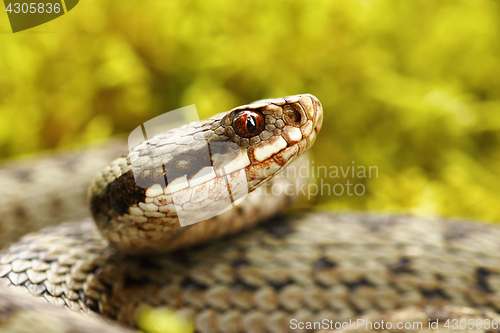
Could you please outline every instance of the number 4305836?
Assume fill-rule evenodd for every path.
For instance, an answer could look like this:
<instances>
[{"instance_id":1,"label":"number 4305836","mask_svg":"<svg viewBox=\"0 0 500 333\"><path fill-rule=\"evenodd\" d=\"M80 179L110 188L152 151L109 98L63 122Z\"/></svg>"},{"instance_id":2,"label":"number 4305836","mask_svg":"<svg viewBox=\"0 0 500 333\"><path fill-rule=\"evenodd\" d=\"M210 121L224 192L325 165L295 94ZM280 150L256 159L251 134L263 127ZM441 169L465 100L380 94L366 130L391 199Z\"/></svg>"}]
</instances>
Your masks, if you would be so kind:
<instances>
[{"instance_id":1,"label":"number 4305836","mask_svg":"<svg viewBox=\"0 0 500 333\"><path fill-rule=\"evenodd\" d=\"M9 3L6 9L7 12L12 13L33 13L31 14L38 13L61 13L61 4L59 3L52 4L52 3L14 3L15 4Z\"/></svg>"}]
</instances>

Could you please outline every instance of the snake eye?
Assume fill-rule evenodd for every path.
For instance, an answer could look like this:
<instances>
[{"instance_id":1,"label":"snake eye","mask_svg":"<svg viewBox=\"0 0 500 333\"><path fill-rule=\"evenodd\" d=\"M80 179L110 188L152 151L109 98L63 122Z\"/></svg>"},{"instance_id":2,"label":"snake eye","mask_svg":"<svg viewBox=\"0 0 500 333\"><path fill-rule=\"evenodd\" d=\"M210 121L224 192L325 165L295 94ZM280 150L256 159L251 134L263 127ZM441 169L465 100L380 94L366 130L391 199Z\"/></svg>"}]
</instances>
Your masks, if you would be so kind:
<instances>
[{"instance_id":1,"label":"snake eye","mask_svg":"<svg viewBox=\"0 0 500 333\"><path fill-rule=\"evenodd\" d=\"M264 129L265 122L263 117L260 113L253 111L243 111L236 115L233 121L233 127L235 131L240 137L249 138L257 135L261 133Z\"/></svg>"}]
</instances>

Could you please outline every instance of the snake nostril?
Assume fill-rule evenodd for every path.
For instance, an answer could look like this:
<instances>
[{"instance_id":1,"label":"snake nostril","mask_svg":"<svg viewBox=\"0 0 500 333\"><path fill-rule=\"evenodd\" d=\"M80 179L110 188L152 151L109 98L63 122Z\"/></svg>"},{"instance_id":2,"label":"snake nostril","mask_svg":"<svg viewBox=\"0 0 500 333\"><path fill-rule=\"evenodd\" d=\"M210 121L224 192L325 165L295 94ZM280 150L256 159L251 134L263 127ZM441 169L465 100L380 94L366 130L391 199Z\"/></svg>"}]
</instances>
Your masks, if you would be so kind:
<instances>
[{"instance_id":1,"label":"snake nostril","mask_svg":"<svg viewBox=\"0 0 500 333\"><path fill-rule=\"evenodd\" d=\"M285 122L291 125L300 125L302 122L302 116L301 114L294 106L290 105L286 105L284 108L284 118Z\"/></svg>"}]
</instances>

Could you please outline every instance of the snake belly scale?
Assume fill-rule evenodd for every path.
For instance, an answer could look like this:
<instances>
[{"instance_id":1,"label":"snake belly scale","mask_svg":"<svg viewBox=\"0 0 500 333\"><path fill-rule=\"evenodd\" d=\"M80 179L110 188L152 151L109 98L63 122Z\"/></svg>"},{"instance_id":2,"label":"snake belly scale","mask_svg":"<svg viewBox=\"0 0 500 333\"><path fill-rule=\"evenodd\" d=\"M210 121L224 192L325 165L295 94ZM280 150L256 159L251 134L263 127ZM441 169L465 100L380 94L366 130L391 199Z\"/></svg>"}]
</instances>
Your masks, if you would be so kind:
<instances>
[{"instance_id":1,"label":"snake belly scale","mask_svg":"<svg viewBox=\"0 0 500 333\"><path fill-rule=\"evenodd\" d=\"M189 318L198 332L274 332L307 331L291 329L290 322L340 321L366 316L374 321L407 318L424 322L447 318L474 318L495 320L500 309L500 228L457 220L421 218L404 215L387 216L374 214L313 212L291 216L275 215L298 200L297 191L307 180L281 170L304 163L304 156L299 158L313 142L321 126L322 110L319 101L312 95L299 95L280 99L266 100L243 106L199 123L189 125L153 140L149 145L163 150L158 159L172 170L182 170L193 176L205 163L184 158L187 152L198 150L195 136L211 142L233 142L239 150L225 150L224 154L243 153L244 166L250 194L237 207L207 221L180 228L173 213L166 206L183 190L160 188L153 181L147 189L137 188L132 180L131 156L118 158L97 175L90 188L92 213L99 229L91 219L61 224L27 235L0 254L0 280L15 290L21 290L44 299L53 305L54 312L34 312L35 317L45 313L65 326L48 325L43 331L91 331L82 319L61 314L56 308L66 308L92 316L96 314L133 327L135 313L141 305L166 306ZM29 305L21 295L14 297L0 286L0 323L0 330L12 324L6 317L17 318L16 313L38 309L38 305ZM270 218L270 222L205 245L196 245L236 232ZM265 189L273 186L291 189L279 195ZM181 149L167 141L173 136L185 143ZM138 146L130 153L140 156L145 147ZM102 331L116 332L117 327L100 327ZM149 173L148 180L166 176ZM141 166L145 170L151 170L145 161ZM217 183L217 175L206 181Z\"/></svg>"}]
</instances>

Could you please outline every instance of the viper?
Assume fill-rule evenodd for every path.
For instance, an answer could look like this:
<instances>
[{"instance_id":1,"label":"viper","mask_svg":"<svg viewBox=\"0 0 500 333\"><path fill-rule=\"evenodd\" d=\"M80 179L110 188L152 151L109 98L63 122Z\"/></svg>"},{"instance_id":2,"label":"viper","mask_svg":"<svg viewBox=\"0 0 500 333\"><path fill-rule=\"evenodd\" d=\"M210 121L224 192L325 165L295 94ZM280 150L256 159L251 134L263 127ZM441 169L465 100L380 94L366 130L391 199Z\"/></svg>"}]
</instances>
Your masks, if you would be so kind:
<instances>
[{"instance_id":1,"label":"viper","mask_svg":"<svg viewBox=\"0 0 500 333\"><path fill-rule=\"evenodd\" d=\"M74 174L86 176L104 161L110 148L99 152L97 162L89 168L89 159L55 157L23 166L15 164L5 167L0 174L2 188L7 192L9 183L17 186L16 202L7 194L0 222L4 231L1 242L14 242L0 253L0 282L10 287L0 286L0 329L7 331L101 331L118 332L138 327L137 317L145 306L169 309L188 321L196 332L271 332L314 331L338 329L361 331L384 329L399 331L469 329L490 331L498 329L500 302L499 227L467 221L369 213L312 211L290 214L283 213L301 199L299 188L313 180L302 176L296 170L306 166L307 152L322 127L323 108L316 97L305 94L254 102L204 120L159 133L130 147L127 154L115 159L101 169L90 182L88 193L92 218L81 218L82 204L65 214L62 208L89 179ZM50 226L15 240L20 231L57 221L68 220L58 225ZM30 192L41 187L59 198L51 203L42 193L30 197ZM359 319L372 324L356 327L345 325ZM45 203L39 211L32 212L38 201Z\"/></svg>"}]
</instances>

